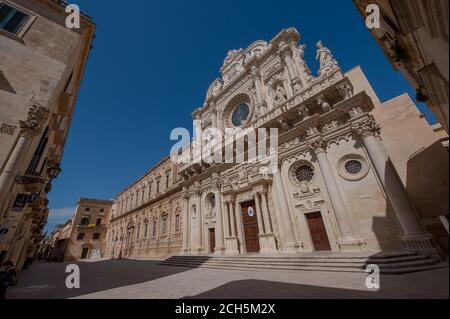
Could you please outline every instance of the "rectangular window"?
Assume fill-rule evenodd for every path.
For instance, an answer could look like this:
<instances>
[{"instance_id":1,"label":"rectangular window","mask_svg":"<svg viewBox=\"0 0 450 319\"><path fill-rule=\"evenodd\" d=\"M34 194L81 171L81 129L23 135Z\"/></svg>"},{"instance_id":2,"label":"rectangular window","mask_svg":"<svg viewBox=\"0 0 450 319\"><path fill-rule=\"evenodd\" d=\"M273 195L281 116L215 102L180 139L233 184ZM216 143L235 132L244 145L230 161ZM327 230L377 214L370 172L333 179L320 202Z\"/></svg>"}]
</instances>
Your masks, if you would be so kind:
<instances>
[{"instance_id":1,"label":"rectangular window","mask_svg":"<svg viewBox=\"0 0 450 319\"><path fill-rule=\"evenodd\" d=\"M85 226L89 225L90 220L88 219L90 218L82 218L80 224L81 225Z\"/></svg>"},{"instance_id":2,"label":"rectangular window","mask_svg":"<svg viewBox=\"0 0 450 319\"><path fill-rule=\"evenodd\" d=\"M77 240L83 240L85 237L85 233L78 233L77 238Z\"/></svg>"},{"instance_id":3,"label":"rectangular window","mask_svg":"<svg viewBox=\"0 0 450 319\"><path fill-rule=\"evenodd\" d=\"M156 193L159 194L160 188L160 181L157 181L156 188Z\"/></svg>"},{"instance_id":4,"label":"rectangular window","mask_svg":"<svg viewBox=\"0 0 450 319\"><path fill-rule=\"evenodd\" d=\"M145 225L145 232L144 237L147 238L148 236L148 229L149 225L147 222Z\"/></svg>"},{"instance_id":5,"label":"rectangular window","mask_svg":"<svg viewBox=\"0 0 450 319\"><path fill-rule=\"evenodd\" d=\"M96 222L96 226L101 226L102 220L101 218L98 218Z\"/></svg>"},{"instance_id":6,"label":"rectangular window","mask_svg":"<svg viewBox=\"0 0 450 319\"><path fill-rule=\"evenodd\" d=\"M94 233L93 236L94 241L95 240L99 240L100 239L100 235L102 234L99 233Z\"/></svg>"},{"instance_id":7,"label":"rectangular window","mask_svg":"<svg viewBox=\"0 0 450 319\"><path fill-rule=\"evenodd\" d=\"M180 216L178 213L176 216L175 230L176 232L180 232L180 225L181 227L180 223L181 224Z\"/></svg>"},{"instance_id":8,"label":"rectangular window","mask_svg":"<svg viewBox=\"0 0 450 319\"><path fill-rule=\"evenodd\" d=\"M4 3L0 3L0 29L1 29L13 34L17 34L25 24L29 20L30 16Z\"/></svg>"},{"instance_id":9,"label":"rectangular window","mask_svg":"<svg viewBox=\"0 0 450 319\"><path fill-rule=\"evenodd\" d=\"M157 222L155 221L154 220L153 225L152 236L155 237L156 237L157 231Z\"/></svg>"},{"instance_id":10,"label":"rectangular window","mask_svg":"<svg viewBox=\"0 0 450 319\"><path fill-rule=\"evenodd\" d=\"M167 235L167 216L164 216L162 219L161 232L163 236Z\"/></svg>"},{"instance_id":11,"label":"rectangular window","mask_svg":"<svg viewBox=\"0 0 450 319\"><path fill-rule=\"evenodd\" d=\"M26 174L34 176L39 175L38 168L38 166L41 160L43 154L48 142L49 136L48 132L49 133L48 127L47 127L44 132L36 150L29 166L27 170Z\"/></svg>"},{"instance_id":12,"label":"rectangular window","mask_svg":"<svg viewBox=\"0 0 450 319\"><path fill-rule=\"evenodd\" d=\"M170 188L169 187L169 175L167 175L166 178L166 189Z\"/></svg>"}]
</instances>

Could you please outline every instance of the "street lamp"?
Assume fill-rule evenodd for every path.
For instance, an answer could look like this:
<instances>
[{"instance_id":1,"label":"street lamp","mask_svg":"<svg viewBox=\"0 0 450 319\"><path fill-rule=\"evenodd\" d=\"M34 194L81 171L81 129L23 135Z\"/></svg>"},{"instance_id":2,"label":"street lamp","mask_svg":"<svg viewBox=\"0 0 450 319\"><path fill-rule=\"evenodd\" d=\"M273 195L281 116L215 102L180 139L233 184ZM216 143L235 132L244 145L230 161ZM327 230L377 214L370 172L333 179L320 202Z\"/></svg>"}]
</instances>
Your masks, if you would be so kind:
<instances>
[{"instance_id":1,"label":"street lamp","mask_svg":"<svg viewBox=\"0 0 450 319\"><path fill-rule=\"evenodd\" d=\"M48 178L41 177L37 176L26 176L28 175L16 177L18 178L16 180L18 184L26 185L33 184L41 182L41 183L45 182L49 182L54 179L56 179L62 170L61 169L59 164L55 164L57 165L52 166L47 169L48 177Z\"/></svg>"},{"instance_id":2,"label":"street lamp","mask_svg":"<svg viewBox=\"0 0 450 319\"><path fill-rule=\"evenodd\" d=\"M59 164L57 164L53 166L48 168L47 173L48 171L48 175L52 180L57 178L60 173L61 173L62 169L61 169Z\"/></svg>"}]
</instances>

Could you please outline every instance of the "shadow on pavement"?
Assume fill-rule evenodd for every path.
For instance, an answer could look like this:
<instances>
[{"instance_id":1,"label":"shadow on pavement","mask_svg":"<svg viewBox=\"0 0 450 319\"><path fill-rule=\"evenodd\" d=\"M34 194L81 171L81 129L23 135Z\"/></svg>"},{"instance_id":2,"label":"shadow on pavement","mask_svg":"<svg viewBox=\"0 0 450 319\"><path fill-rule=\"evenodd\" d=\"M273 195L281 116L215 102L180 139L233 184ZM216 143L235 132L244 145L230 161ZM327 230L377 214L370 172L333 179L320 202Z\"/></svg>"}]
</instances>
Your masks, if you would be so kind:
<instances>
[{"instance_id":1,"label":"shadow on pavement","mask_svg":"<svg viewBox=\"0 0 450 319\"><path fill-rule=\"evenodd\" d=\"M187 268L165 266L156 266L160 261L124 260L109 260L107 261L92 263L46 263L48 262L35 263L26 270L22 271L18 276L18 285L9 289L6 294L7 299L65 299L124 286L137 284L191 270ZM65 283L66 278L69 274L64 272L68 264L77 264L80 268L80 289L67 289Z\"/></svg>"}]
</instances>

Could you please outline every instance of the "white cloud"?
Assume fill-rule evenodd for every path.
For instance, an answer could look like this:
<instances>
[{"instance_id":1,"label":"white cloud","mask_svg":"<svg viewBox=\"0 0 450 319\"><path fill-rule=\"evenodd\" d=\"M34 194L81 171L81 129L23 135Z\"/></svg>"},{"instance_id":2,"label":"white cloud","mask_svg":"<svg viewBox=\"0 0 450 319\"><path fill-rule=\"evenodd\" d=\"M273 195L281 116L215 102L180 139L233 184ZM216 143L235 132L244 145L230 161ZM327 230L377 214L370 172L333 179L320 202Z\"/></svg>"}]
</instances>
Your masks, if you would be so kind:
<instances>
[{"instance_id":1,"label":"white cloud","mask_svg":"<svg viewBox=\"0 0 450 319\"><path fill-rule=\"evenodd\" d=\"M59 224L63 224L67 222L68 220L72 218L75 211L75 208L59 208L57 209L50 209L47 224L47 229L51 228L50 229L50 230L55 226Z\"/></svg>"}]
</instances>

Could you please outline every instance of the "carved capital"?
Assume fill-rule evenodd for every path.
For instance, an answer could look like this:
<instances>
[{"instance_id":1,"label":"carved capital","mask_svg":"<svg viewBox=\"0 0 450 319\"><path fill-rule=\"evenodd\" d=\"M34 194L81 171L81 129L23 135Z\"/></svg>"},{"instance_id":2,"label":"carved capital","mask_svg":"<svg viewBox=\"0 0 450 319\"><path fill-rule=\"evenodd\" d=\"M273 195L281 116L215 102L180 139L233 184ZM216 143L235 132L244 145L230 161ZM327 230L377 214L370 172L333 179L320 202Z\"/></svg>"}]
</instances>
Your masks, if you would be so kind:
<instances>
[{"instance_id":1,"label":"carved capital","mask_svg":"<svg viewBox=\"0 0 450 319\"><path fill-rule=\"evenodd\" d=\"M373 117L370 117L362 121L360 121L356 123L352 126L352 130L362 137L362 138L373 135L376 136L380 134L381 129L380 125L377 124Z\"/></svg>"},{"instance_id":2,"label":"carved capital","mask_svg":"<svg viewBox=\"0 0 450 319\"><path fill-rule=\"evenodd\" d=\"M326 152L327 148L327 144L325 140L321 138L319 138L310 142L310 148L317 154Z\"/></svg>"},{"instance_id":3,"label":"carved capital","mask_svg":"<svg viewBox=\"0 0 450 319\"><path fill-rule=\"evenodd\" d=\"M21 134L27 136L35 136L40 135L42 131L44 126L50 115L50 113L47 108L37 105L33 105L28 112L26 121L19 121L19 124L22 131Z\"/></svg>"}]
</instances>

